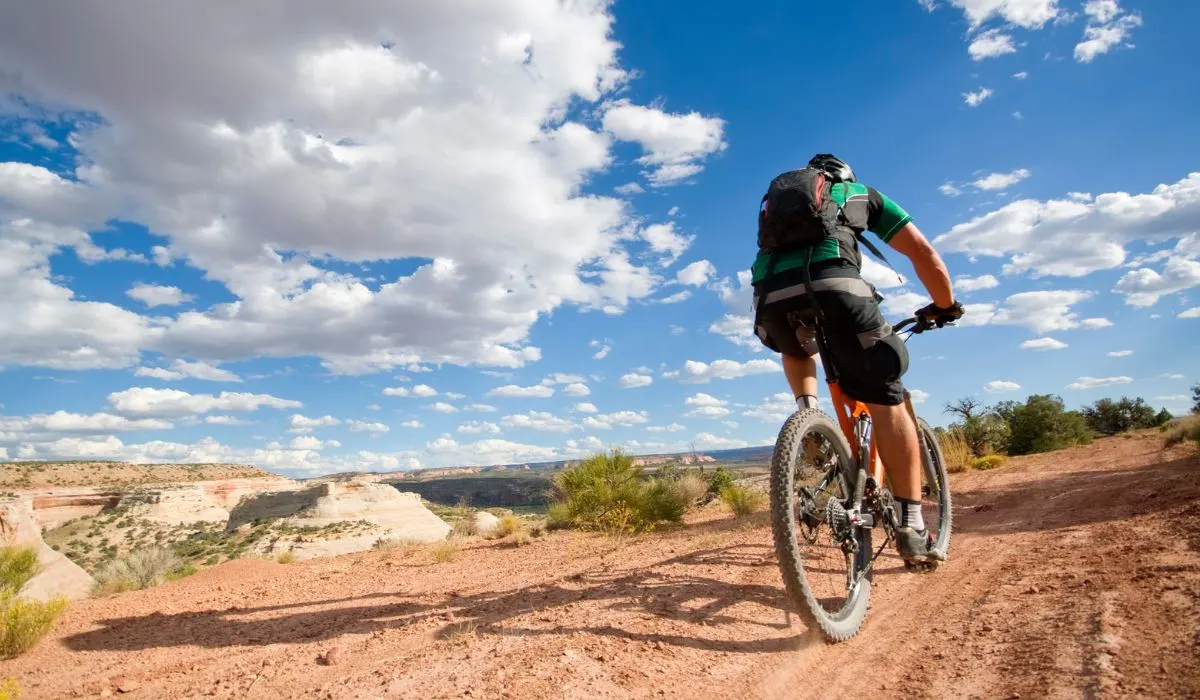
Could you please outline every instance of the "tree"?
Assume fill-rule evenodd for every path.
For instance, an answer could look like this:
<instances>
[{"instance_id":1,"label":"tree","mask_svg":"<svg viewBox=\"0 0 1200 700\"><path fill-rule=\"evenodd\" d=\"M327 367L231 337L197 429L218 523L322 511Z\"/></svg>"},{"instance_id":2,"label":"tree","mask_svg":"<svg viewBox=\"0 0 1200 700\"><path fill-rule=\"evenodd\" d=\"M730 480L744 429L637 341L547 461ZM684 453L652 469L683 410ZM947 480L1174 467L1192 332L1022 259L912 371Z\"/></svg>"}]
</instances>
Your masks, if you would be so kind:
<instances>
[{"instance_id":1,"label":"tree","mask_svg":"<svg viewBox=\"0 0 1200 700\"><path fill-rule=\"evenodd\" d=\"M948 413L952 413L960 417L964 423L982 415L986 408L972 397L964 397L945 405L944 412Z\"/></svg>"},{"instance_id":2,"label":"tree","mask_svg":"<svg viewBox=\"0 0 1200 700\"><path fill-rule=\"evenodd\" d=\"M1200 383L1198 383L1193 385L1191 389L1192 393L1193 406L1192 407L1192 413L1200 413Z\"/></svg>"},{"instance_id":3,"label":"tree","mask_svg":"<svg viewBox=\"0 0 1200 700\"><path fill-rule=\"evenodd\" d=\"M1010 436L1008 447L1009 455L1019 455L1056 450L1077 444L1088 444L1092 438L1092 432L1082 414L1074 411L1066 411L1062 399L1055 395L1031 395L1023 405L1017 404L1006 406Z\"/></svg>"},{"instance_id":4,"label":"tree","mask_svg":"<svg viewBox=\"0 0 1200 700\"><path fill-rule=\"evenodd\" d=\"M970 397L964 397L945 405L944 411L958 416L963 420L952 424L951 428L962 436L974 456L981 456L1003 450L1008 438L1009 429L1007 423L993 410Z\"/></svg>"},{"instance_id":5,"label":"tree","mask_svg":"<svg viewBox=\"0 0 1200 700\"><path fill-rule=\"evenodd\" d=\"M1156 427L1171 419L1169 412L1164 411L1157 413L1139 397L1133 400L1123 396L1118 402L1108 398L1100 399L1090 406L1083 408L1081 412L1090 428L1097 433L1104 435L1111 435L1131 430Z\"/></svg>"}]
</instances>

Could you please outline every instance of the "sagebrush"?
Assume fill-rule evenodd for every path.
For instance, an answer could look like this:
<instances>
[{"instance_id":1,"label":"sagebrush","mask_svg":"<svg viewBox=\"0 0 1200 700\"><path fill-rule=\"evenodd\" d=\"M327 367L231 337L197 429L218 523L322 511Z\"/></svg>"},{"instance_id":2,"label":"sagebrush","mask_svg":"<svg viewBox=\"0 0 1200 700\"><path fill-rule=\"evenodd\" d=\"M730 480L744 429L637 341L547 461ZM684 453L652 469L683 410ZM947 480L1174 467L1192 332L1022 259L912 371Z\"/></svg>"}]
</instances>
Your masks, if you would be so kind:
<instances>
[{"instance_id":1,"label":"sagebrush","mask_svg":"<svg viewBox=\"0 0 1200 700\"><path fill-rule=\"evenodd\" d=\"M993 469L1003 464L1006 460L1005 456L993 454L975 458L970 463L970 467L974 469L985 470Z\"/></svg>"},{"instance_id":2,"label":"sagebrush","mask_svg":"<svg viewBox=\"0 0 1200 700\"><path fill-rule=\"evenodd\" d=\"M114 593L151 587L193 571L172 549L164 547L151 547L132 552L126 557L110 561L96 571L95 576L100 593Z\"/></svg>"},{"instance_id":3,"label":"sagebrush","mask_svg":"<svg viewBox=\"0 0 1200 700\"><path fill-rule=\"evenodd\" d=\"M1166 425L1166 434L1164 442L1164 447L1172 447L1189 440L1194 441L1200 448L1200 415L1191 415L1172 422Z\"/></svg>"},{"instance_id":4,"label":"sagebrush","mask_svg":"<svg viewBox=\"0 0 1200 700\"><path fill-rule=\"evenodd\" d=\"M766 499L766 494L761 490L739 485L731 485L724 488L720 494L721 501L734 513L735 517L742 517L750 514L760 509Z\"/></svg>"},{"instance_id":5,"label":"sagebrush","mask_svg":"<svg viewBox=\"0 0 1200 700\"><path fill-rule=\"evenodd\" d=\"M687 495L677 480L657 478L644 479L630 457L618 449L609 454L599 453L555 476L556 498L548 514L551 526L564 526L615 534L649 531L664 523L679 523L688 507Z\"/></svg>"}]
</instances>

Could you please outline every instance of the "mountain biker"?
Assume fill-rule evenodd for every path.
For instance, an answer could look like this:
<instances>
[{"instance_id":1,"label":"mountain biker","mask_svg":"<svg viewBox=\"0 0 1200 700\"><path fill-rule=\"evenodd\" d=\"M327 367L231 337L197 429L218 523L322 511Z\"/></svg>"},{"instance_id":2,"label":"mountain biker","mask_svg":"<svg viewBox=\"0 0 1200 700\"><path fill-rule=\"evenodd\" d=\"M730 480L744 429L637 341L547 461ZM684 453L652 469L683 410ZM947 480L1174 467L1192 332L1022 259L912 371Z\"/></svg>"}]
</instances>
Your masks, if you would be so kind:
<instances>
[{"instance_id":1,"label":"mountain biker","mask_svg":"<svg viewBox=\"0 0 1200 700\"><path fill-rule=\"evenodd\" d=\"M945 554L936 550L922 518L919 441L915 423L904 405L904 389L901 378L909 366L907 348L878 310L882 296L861 275L860 241L878 253L862 234L866 229L907 257L934 302L917 311L917 316L938 326L963 316L963 307L955 300L945 263L905 210L875 189L858 183L849 165L830 154L816 154L807 167L825 173L829 198L837 204L836 225L827 225L828 236L815 245L763 251L762 223L768 215L765 195L760 212L760 250L752 267L752 281L755 292L755 333L766 347L781 354L785 375L800 410L817 407L816 336L813 321L819 316L842 391L848 396L867 405L872 416L877 446L901 511L896 545L903 559L914 562L945 561Z\"/></svg>"}]
</instances>

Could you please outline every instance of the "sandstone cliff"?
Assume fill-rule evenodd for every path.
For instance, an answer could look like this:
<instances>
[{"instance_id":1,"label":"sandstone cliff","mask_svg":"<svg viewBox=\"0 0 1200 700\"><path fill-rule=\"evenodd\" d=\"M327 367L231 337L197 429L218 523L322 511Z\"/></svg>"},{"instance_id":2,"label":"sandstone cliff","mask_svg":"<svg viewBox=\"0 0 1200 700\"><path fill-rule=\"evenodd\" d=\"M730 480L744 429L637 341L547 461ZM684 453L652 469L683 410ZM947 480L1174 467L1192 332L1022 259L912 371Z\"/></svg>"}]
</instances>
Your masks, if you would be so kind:
<instances>
[{"instance_id":1,"label":"sandstone cliff","mask_svg":"<svg viewBox=\"0 0 1200 700\"><path fill-rule=\"evenodd\" d=\"M46 545L42 539L40 530L32 515L32 505L31 501L9 500L0 502L0 546L31 546L36 549L42 570L21 589L20 596L36 600L48 600L57 595L62 595L70 599L80 599L88 596L95 582L89 574L66 557Z\"/></svg>"}]
</instances>

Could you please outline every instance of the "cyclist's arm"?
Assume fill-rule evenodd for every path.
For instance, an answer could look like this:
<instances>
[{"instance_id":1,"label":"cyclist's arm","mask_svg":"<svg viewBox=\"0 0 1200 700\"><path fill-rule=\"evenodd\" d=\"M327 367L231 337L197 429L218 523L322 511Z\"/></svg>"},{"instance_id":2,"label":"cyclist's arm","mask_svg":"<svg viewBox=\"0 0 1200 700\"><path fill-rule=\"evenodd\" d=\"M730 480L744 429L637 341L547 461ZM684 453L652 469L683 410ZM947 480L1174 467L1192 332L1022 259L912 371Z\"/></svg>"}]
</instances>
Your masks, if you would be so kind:
<instances>
[{"instance_id":1,"label":"cyclist's arm","mask_svg":"<svg viewBox=\"0 0 1200 700\"><path fill-rule=\"evenodd\" d=\"M912 263L916 273L935 303L940 307L945 308L952 306L955 302L948 270L939 254L914 223L909 221L892 236L888 242L890 246L906 256Z\"/></svg>"}]
</instances>

